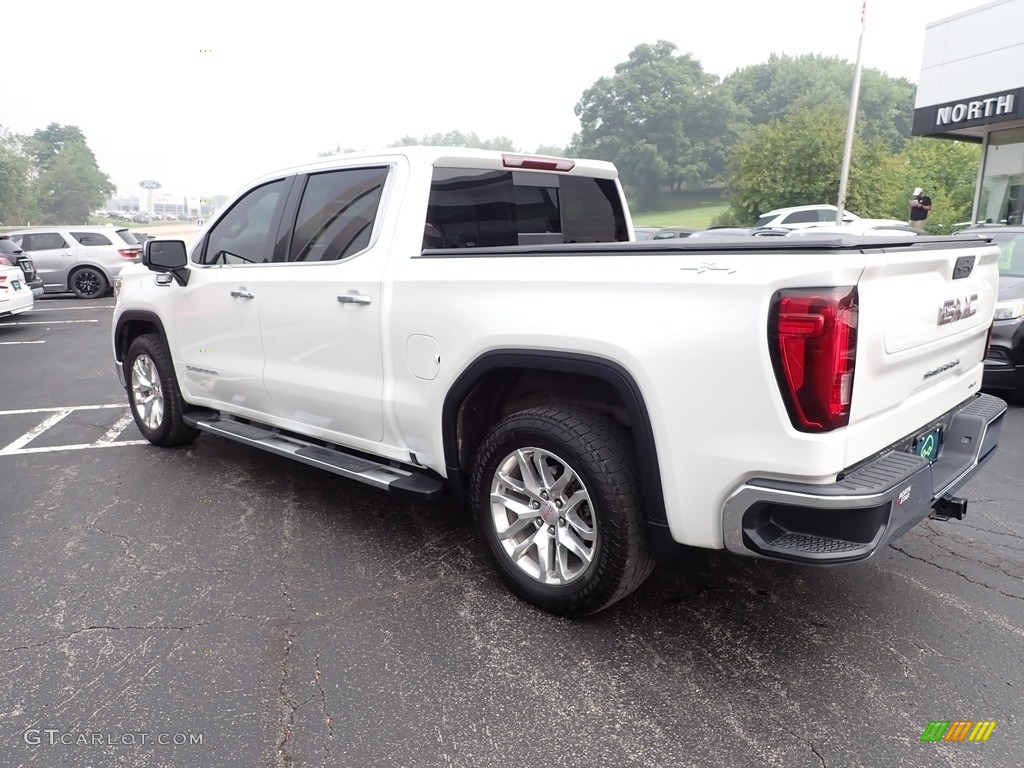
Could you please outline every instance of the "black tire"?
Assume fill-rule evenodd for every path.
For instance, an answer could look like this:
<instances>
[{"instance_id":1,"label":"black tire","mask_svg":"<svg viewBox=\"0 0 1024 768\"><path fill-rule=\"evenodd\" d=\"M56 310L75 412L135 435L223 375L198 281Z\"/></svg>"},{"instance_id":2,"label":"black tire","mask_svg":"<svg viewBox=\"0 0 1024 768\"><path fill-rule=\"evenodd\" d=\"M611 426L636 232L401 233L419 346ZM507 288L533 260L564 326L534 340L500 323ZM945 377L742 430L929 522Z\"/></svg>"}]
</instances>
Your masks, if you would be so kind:
<instances>
[{"instance_id":1,"label":"black tire","mask_svg":"<svg viewBox=\"0 0 1024 768\"><path fill-rule=\"evenodd\" d=\"M536 407L513 414L492 427L479 448L471 480L471 501L476 523L503 580L513 592L539 608L564 616L580 617L595 613L628 595L644 582L654 565L646 537L634 448L630 433L609 416L589 409L574 407ZM534 471L535 484L525 481L526 471ZM504 504L508 499L516 509L512 511Z\"/></svg>"},{"instance_id":2,"label":"black tire","mask_svg":"<svg viewBox=\"0 0 1024 768\"><path fill-rule=\"evenodd\" d=\"M85 299L99 298L105 295L110 287L106 277L99 269L92 267L82 267L74 271L69 277L69 286L71 290L78 298Z\"/></svg>"},{"instance_id":3,"label":"black tire","mask_svg":"<svg viewBox=\"0 0 1024 768\"><path fill-rule=\"evenodd\" d=\"M130 345L124 361L124 370L130 406L137 426L147 440L155 445L168 447L192 442L198 435L200 431L184 422L183 415L187 407L182 399L169 353L162 338L156 334L146 334L135 338ZM156 407L157 398L161 405Z\"/></svg>"}]
</instances>

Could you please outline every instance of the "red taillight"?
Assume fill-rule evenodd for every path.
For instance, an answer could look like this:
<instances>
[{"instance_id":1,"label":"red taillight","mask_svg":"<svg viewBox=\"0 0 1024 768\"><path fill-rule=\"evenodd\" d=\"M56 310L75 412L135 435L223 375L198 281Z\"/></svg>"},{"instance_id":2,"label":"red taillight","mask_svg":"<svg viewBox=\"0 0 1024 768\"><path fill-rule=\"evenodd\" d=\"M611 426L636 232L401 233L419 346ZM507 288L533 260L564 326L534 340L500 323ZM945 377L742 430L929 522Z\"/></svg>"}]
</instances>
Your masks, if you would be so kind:
<instances>
[{"instance_id":1,"label":"red taillight","mask_svg":"<svg viewBox=\"0 0 1024 768\"><path fill-rule=\"evenodd\" d=\"M1 256L0 257L0 265L5 266L15 266L14 263L5 257Z\"/></svg>"},{"instance_id":2,"label":"red taillight","mask_svg":"<svg viewBox=\"0 0 1024 768\"><path fill-rule=\"evenodd\" d=\"M805 432L825 432L848 425L855 367L858 303L856 287L820 289L797 289L780 291L773 298L769 322L769 345L776 376L794 427Z\"/></svg>"},{"instance_id":3,"label":"red taillight","mask_svg":"<svg viewBox=\"0 0 1024 768\"><path fill-rule=\"evenodd\" d=\"M118 251L120 255L124 258L128 259L139 258L140 250L123 249Z\"/></svg>"},{"instance_id":4,"label":"red taillight","mask_svg":"<svg viewBox=\"0 0 1024 768\"><path fill-rule=\"evenodd\" d=\"M8 288L7 284L7 279L8 279L6 275L0 275L0 290L6 291Z\"/></svg>"},{"instance_id":5,"label":"red taillight","mask_svg":"<svg viewBox=\"0 0 1024 768\"><path fill-rule=\"evenodd\" d=\"M510 154L502 154L504 167L554 171L569 171L574 168L575 162L569 159L540 156L534 156Z\"/></svg>"}]
</instances>

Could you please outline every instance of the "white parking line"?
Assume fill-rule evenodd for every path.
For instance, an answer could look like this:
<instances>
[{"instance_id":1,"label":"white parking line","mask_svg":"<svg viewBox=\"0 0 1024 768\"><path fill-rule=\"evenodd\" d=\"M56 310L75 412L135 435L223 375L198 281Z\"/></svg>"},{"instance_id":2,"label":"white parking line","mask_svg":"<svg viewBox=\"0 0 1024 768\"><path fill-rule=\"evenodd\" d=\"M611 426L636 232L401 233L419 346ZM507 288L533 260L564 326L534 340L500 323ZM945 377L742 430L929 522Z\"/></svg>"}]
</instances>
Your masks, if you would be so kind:
<instances>
[{"instance_id":1,"label":"white parking line","mask_svg":"<svg viewBox=\"0 0 1024 768\"><path fill-rule=\"evenodd\" d=\"M0 455L8 455L17 452L30 442L73 412L73 408L64 408L55 413L33 428L0 450Z\"/></svg>"},{"instance_id":2,"label":"white parking line","mask_svg":"<svg viewBox=\"0 0 1024 768\"><path fill-rule=\"evenodd\" d=\"M148 444L148 440L133 440L114 442L133 420L131 412L125 405L117 404L51 408L23 409L0 411L0 416L37 413L51 413L47 418L12 442L0 449L0 456L31 454L60 451ZM39 447L25 447L74 411L118 408L124 411L115 423L94 443Z\"/></svg>"},{"instance_id":3,"label":"white parking line","mask_svg":"<svg viewBox=\"0 0 1024 768\"><path fill-rule=\"evenodd\" d=\"M21 409L0 411L0 416L25 414L30 413L41 413L80 410L90 410L112 408L122 408L126 406L122 403L110 404L60 407L37 408L33 409Z\"/></svg>"},{"instance_id":4,"label":"white parking line","mask_svg":"<svg viewBox=\"0 0 1024 768\"><path fill-rule=\"evenodd\" d=\"M132 440L116 442L81 444L32 448L25 448L15 451L0 450L0 456L11 455L19 455L84 449L142 445L146 445L150 443L146 440Z\"/></svg>"},{"instance_id":5,"label":"white parking line","mask_svg":"<svg viewBox=\"0 0 1024 768\"><path fill-rule=\"evenodd\" d=\"M49 321L23 321L8 323L4 323L5 326L9 325L13 326L18 325L41 325L64 324L89 323L97 323L100 321L93 319L83 319L79 320L67 320L63 321L59 320Z\"/></svg>"},{"instance_id":6,"label":"white parking line","mask_svg":"<svg viewBox=\"0 0 1024 768\"><path fill-rule=\"evenodd\" d=\"M96 441L96 445L104 444L113 442L133 420L133 416L131 412L130 408L126 407L124 412L119 420L100 438Z\"/></svg>"},{"instance_id":7,"label":"white parking line","mask_svg":"<svg viewBox=\"0 0 1024 768\"><path fill-rule=\"evenodd\" d=\"M73 306L48 308L34 308L30 311L34 313L37 312L62 311L92 310L107 309L114 309L113 304L108 306L91 306L77 307Z\"/></svg>"},{"instance_id":8,"label":"white parking line","mask_svg":"<svg viewBox=\"0 0 1024 768\"><path fill-rule=\"evenodd\" d=\"M28 341L6 342L0 342L0 345L7 345L30 344L41 344L47 342L44 340L39 340L35 341Z\"/></svg>"}]
</instances>

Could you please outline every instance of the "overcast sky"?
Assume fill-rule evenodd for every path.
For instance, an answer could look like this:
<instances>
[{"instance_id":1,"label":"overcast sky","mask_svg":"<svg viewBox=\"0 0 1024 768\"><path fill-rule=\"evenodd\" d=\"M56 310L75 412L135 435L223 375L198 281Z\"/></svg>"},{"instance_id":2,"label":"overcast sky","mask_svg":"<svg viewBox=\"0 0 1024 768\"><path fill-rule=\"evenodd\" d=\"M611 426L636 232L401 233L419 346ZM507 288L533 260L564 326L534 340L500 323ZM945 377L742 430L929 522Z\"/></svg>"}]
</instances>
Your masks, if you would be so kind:
<instances>
[{"instance_id":1,"label":"overcast sky","mask_svg":"<svg viewBox=\"0 0 1024 768\"><path fill-rule=\"evenodd\" d=\"M123 195L143 194L137 183L145 178L160 181L165 192L194 195L231 194L256 175L309 161L337 145L370 150L409 136L457 130L487 138L506 136L526 152L542 144L565 146L579 127L573 108L586 88L615 69L636 45L666 39L699 60L707 71L724 78L737 69L766 61L771 53L834 55L853 62L856 58L862 0L786 0L756 4L751 0L715 0L711 2L532 0L504 3L437 0L416 3L291 0L271 4L225 0L101 3L96 0L10 0L3 11L3 74L0 78L0 126L26 135L53 122L80 126L99 162ZM863 65L917 82L926 24L984 4L984 0L868 0Z\"/></svg>"}]
</instances>

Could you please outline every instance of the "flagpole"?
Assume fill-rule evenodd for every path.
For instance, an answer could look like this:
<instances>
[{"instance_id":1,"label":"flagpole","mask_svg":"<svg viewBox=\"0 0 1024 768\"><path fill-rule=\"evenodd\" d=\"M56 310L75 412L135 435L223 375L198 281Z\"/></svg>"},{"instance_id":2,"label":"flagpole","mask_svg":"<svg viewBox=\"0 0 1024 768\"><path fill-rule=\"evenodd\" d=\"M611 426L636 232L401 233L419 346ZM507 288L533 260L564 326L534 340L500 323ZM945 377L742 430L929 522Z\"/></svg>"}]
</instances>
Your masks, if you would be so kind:
<instances>
[{"instance_id":1,"label":"flagpole","mask_svg":"<svg viewBox=\"0 0 1024 768\"><path fill-rule=\"evenodd\" d=\"M858 105L861 76L861 58L864 34L866 23L866 6L867 0L862 1L861 28L854 74L850 107L847 126L842 166L835 224L841 226L845 207L849 173L850 169L855 124Z\"/></svg>"}]
</instances>

